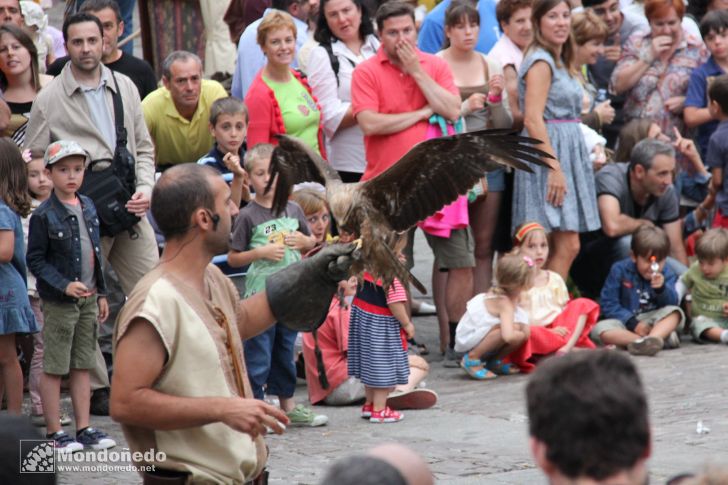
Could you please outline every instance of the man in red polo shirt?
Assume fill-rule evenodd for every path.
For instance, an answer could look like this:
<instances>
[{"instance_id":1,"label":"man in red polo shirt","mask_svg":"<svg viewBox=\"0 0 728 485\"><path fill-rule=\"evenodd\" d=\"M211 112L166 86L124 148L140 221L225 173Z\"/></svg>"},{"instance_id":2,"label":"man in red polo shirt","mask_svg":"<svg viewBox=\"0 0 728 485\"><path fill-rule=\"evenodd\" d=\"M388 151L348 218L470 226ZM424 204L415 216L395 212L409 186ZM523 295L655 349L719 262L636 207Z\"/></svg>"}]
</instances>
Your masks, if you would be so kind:
<instances>
[{"instance_id":1,"label":"man in red polo shirt","mask_svg":"<svg viewBox=\"0 0 728 485\"><path fill-rule=\"evenodd\" d=\"M413 9L409 5L399 1L391 1L383 4L377 11L376 20L381 37L381 47L375 56L360 64L354 72L351 86L353 115L364 133L367 165L361 181L370 179L386 170L416 144L424 140L429 118L434 112L454 121L460 116L460 99L448 63L435 56L417 50L417 31L415 26Z\"/></svg>"},{"instance_id":2,"label":"man in red polo shirt","mask_svg":"<svg viewBox=\"0 0 728 485\"><path fill-rule=\"evenodd\" d=\"M450 68L443 59L417 50L417 33L412 6L400 1L391 1L381 5L376 14L376 20L381 39L381 47L375 56L358 65L353 74L351 91L352 95L352 112L364 134L367 165L361 181L370 179L385 171L416 144L424 140L430 116L436 113L451 121L460 117L460 99ZM469 228L452 231L450 238L427 237L440 269L448 272L446 288L446 306L450 328L450 348L448 355L451 361L455 358L453 349L455 328L465 309L467 301L472 295L473 237Z\"/></svg>"}]
</instances>

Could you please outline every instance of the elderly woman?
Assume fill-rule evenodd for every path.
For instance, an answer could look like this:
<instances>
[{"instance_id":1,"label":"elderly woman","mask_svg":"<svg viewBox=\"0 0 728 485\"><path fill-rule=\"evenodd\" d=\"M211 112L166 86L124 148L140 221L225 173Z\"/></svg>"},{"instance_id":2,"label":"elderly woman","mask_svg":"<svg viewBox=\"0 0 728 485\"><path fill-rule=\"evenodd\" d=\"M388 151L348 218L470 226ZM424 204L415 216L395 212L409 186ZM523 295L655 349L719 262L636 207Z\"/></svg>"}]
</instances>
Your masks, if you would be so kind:
<instances>
[{"instance_id":1,"label":"elderly woman","mask_svg":"<svg viewBox=\"0 0 728 485\"><path fill-rule=\"evenodd\" d=\"M612 89L618 94L626 93L627 97L624 107L625 120L645 117L651 119L658 124L663 132L669 136L673 136L675 127L681 133L684 129L682 114L691 71L699 66L708 59L708 52L702 41L684 31L681 22L684 14L685 6L683 0L645 0L645 14L649 22L650 28L648 32L636 34L630 38L623 50L622 56L612 74L611 81Z\"/></svg>"},{"instance_id":2,"label":"elderly woman","mask_svg":"<svg viewBox=\"0 0 728 485\"><path fill-rule=\"evenodd\" d=\"M532 0L501 0L496 7L496 17L503 34L496 43L488 54L490 58L499 62L503 67L506 90L508 97L510 110L512 115L514 128L522 128L523 116L518 105L518 74L525 50L532 40L531 10Z\"/></svg>"},{"instance_id":3,"label":"elderly woman","mask_svg":"<svg viewBox=\"0 0 728 485\"><path fill-rule=\"evenodd\" d=\"M250 123L247 134L247 144L250 149L260 143L277 143L276 134L286 134L297 137L325 158L325 150L321 120L321 111L309 85L298 72L290 67L295 55L297 29L289 14L275 10L265 17L258 27L257 34L257 41L267 59L266 63L256 76L251 85L245 98L245 103L248 107Z\"/></svg>"},{"instance_id":4,"label":"elderly woman","mask_svg":"<svg viewBox=\"0 0 728 485\"><path fill-rule=\"evenodd\" d=\"M571 33L571 9L567 0L535 0L533 7L532 23L534 31L534 39L523 61L519 74L519 102L524 110L524 125L526 134L543 142L540 147L555 158L543 160L552 168L533 166L534 173L516 171L513 204L513 228L527 221L537 221L551 233L553 251L546 267L566 278L580 247L579 233L600 229L599 213L597 209L594 176L580 124L583 93L574 59L574 45Z\"/></svg>"},{"instance_id":5,"label":"elderly woman","mask_svg":"<svg viewBox=\"0 0 728 485\"><path fill-rule=\"evenodd\" d=\"M32 105L41 87L53 78L40 73L36 47L33 41L25 31L11 23L0 24L0 86L4 99L11 111L10 125L2 132L2 136L11 137L18 146L22 146L25 138L25 131Z\"/></svg>"},{"instance_id":6,"label":"elderly woman","mask_svg":"<svg viewBox=\"0 0 728 485\"><path fill-rule=\"evenodd\" d=\"M351 82L353 70L358 64L375 55L380 44L376 36L365 5L359 0L321 0L317 28L314 37L319 44L311 53L308 65L309 81L315 95L320 101L323 117L323 126L328 142L327 147L328 159L333 168L336 169L344 182L358 182L364 171L366 164L363 134L352 114L351 101Z\"/></svg>"}]
</instances>

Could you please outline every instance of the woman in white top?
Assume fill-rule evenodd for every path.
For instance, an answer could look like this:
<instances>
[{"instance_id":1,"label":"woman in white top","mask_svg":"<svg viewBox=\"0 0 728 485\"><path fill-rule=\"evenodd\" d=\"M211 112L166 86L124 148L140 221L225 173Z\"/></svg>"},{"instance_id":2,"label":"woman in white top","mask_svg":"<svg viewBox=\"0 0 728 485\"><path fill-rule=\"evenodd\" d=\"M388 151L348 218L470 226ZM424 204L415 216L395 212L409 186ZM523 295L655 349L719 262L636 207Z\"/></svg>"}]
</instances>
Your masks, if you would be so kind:
<instances>
[{"instance_id":1,"label":"woman in white top","mask_svg":"<svg viewBox=\"0 0 728 485\"><path fill-rule=\"evenodd\" d=\"M467 131L474 131L487 128L511 128L512 124L502 67L498 62L474 50L478 37L480 18L477 8L466 1L453 1L445 12L445 22L446 48L438 53L449 65L452 71L455 84L459 89L462 101L461 114L464 118ZM501 202L502 194L505 189L504 170L496 170L487 174L487 192L470 204L469 208L470 222L474 235L476 264L474 272L474 293L484 293L491 285L493 248L493 240Z\"/></svg>"},{"instance_id":2,"label":"woman in white top","mask_svg":"<svg viewBox=\"0 0 728 485\"><path fill-rule=\"evenodd\" d=\"M321 44L312 50L308 66L308 75L310 85L321 106L323 117L323 126L327 141L328 162L338 171L344 182L358 182L365 169L366 164L363 134L352 114L351 101L351 85L352 73L356 65L375 55L380 44L374 34L374 30L365 6L360 0L321 0L317 29L314 38Z\"/></svg>"}]
</instances>

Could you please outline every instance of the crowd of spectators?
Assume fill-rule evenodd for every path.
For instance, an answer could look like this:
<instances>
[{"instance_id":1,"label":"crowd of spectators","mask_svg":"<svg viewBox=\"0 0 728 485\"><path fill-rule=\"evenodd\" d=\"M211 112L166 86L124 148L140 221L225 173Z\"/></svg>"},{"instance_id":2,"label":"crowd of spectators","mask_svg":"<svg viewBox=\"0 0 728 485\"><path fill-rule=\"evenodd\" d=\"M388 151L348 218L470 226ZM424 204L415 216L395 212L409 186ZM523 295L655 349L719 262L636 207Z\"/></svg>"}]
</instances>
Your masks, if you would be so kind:
<instances>
[{"instance_id":1,"label":"crowd of spectators","mask_svg":"<svg viewBox=\"0 0 728 485\"><path fill-rule=\"evenodd\" d=\"M532 369L539 356L602 344L626 348L636 356L676 347L688 329L695 340L728 343L728 200L725 129L728 116L728 13L719 2L584 0L442 0L419 23L412 4L398 1L326 0L275 0L244 20L230 92L207 76L206 63L227 55L208 48L205 61L192 52L174 51L163 61L159 80L150 65L117 45L131 24L128 1L84 0L69 10L59 35L34 2L0 0L0 127L2 138L0 199L0 366L11 412L18 414L22 383L15 347L15 334L35 333L33 412L59 448L72 452L86 446L109 447L115 442L89 425L87 413L108 414L112 356L96 337L113 333L123 359L149 358L148 374L132 375L128 359L116 362L115 387L131 393L110 398L135 450L149 444L150 436L134 427L171 430L180 423L189 428L227 425L256 437L267 427L279 433L285 425L322 426L328 419L293 400L297 328L289 328L290 302L282 300L280 271L290 275L344 254L322 193L311 187L280 214L273 213L268 166L280 134L294 136L351 183L370 180L387 170L419 142L436 136L489 129L515 130L538 140L546 166L532 165L533 171L489 171L471 191L420 224L433 254L432 284L445 366L462 367L478 381ZM420 356L401 357L396 386L387 387L387 402L369 397L372 386L354 377L385 363L347 362L347 351L362 344L349 339L349 294L356 315L366 295L342 283L340 299L310 302L329 312L318 334L304 336L302 352L312 403L348 404L364 398L362 416L374 423L399 421L404 416L393 408L433 406L437 394L419 388L430 367ZM261 400L276 395L279 407L255 404L236 413L256 412L253 424L219 414L228 404L190 405L188 415L162 416L151 411L179 389L201 396L228 383L230 394ZM254 438L245 447L217 457L220 467L188 465L192 454L180 451L178 473L227 480L261 477L265 452ZM408 312L395 305L411 298L402 287L391 293L368 281L382 299L380 311L394 322L407 347L423 354ZM86 328L89 312L103 322L113 295L127 304L115 332L113 318L90 337L59 343L58 322ZM178 344L219 352L220 368L185 383L182 377L189 364ZM55 389L69 370L76 418L82 421L75 438L65 434ZM216 253L230 268L248 267L246 285L235 287L205 266ZM214 335L209 342L177 325L186 317ZM161 296L160 280L190 306L178 307ZM141 356L125 342L153 339L149 355ZM552 446L533 425L535 455ZM411 268L415 228L410 230L402 254ZM224 10L208 8L204 14L219 25ZM151 410L143 419L130 415L133 405ZM465 344L463 322L479 337ZM175 260L180 252L195 260L190 268ZM223 442L235 449L235 436L225 432ZM27 261L20 217L26 221ZM545 308L554 311L545 318L533 317ZM32 280L18 296L19 281ZM560 325L565 311L575 321ZM340 242L355 236L339 230ZM121 189L126 197L108 201Z\"/></svg>"}]
</instances>

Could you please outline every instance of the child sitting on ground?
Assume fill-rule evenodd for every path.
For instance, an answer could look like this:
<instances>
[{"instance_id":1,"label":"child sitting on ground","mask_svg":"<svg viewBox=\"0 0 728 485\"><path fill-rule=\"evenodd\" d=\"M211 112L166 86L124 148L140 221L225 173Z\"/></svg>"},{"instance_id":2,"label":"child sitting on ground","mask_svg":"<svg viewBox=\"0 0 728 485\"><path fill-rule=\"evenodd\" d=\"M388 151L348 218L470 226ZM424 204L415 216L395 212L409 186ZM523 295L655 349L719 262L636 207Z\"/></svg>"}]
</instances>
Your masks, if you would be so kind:
<instances>
[{"instance_id":1,"label":"child sitting on ground","mask_svg":"<svg viewBox=\"0 0 728 485\"><path fill-rule=\"evenodd\" d=\"M467 304L466 312L458 324L455 340L455 352L466 352L461 361L461 366L473 379L484 380L496 378L496 373L507 374L519 372L514 365L504 364L501 360L520 348L527 340L529 335L528 314L517 305L521 294L532 287L535 274L533 261L529 258L518 254L508 254L499 259L496 268L496 284L490 291L476 295ZM486 359L487 364L483 364L482 359Z\"/></svg>"},{"instance_id":2,"label":"child sitting on ground","mask_svg":"<svg viewBox=\"0 0 728 485\"><path fill-rule=\"evenodd\" d=\"M606 280L601 293L602 316L606 318L598 323L591 332L591 337L596 343L626 347L630 354L652 356L664 348L679 348L680 341L677 332L683 328L685 317L683 311L678 305L679 301L675 286L677 281L677 274L665 264L670 248L669 238L661 228L649 225L642 225L632 236L630 257L614 263Z\"/></svg>"},{"instance_id":3,"label":"child sitting on ground","mask_svg":"<svg viewBox=\"0 0 728 485\"><path fill-rule=\"evenodd\" d=\"M536 222L527 222L518 227L514 236L514 244L519 254L531 258L534 262L536 270L533 287L521 294L520 305L529 315L530 335L527 343L511 355L511 362L517 364L522 371L531 371L535 366L528 360L533 356L545 356L555 353L560 354L567 353L575 347L592 349L596 347L589 338L589 333L599 317L599 305L591 299L580 298L569 301L569 295L565 282L558 273L544 269L549 256L549 244L545 229Z\"/></svg>"},{"instance_id":4,"label":"child sitting on ground","mask_svg":"<svg viewBox=\"0 0 728 485\"><path fill-rule=\"evenodd\" d=\"M350 317L348 351L348 375L360 380L365 385L365 403L361 410L361 417L369 419L371 423L390 423L402 420L405 416L387 406L387 398L396 386L408 384L410 371L407 354L407 344L405 338L414 338L415 330L407 309L407 291L397 278L385 291L382 281L377 281L369 274L365 272L363 283L358 289L352 304ZM397 236L392 245L394 253L400 255L406 243L406 237Z\"/></svg>"},{"instance_id":5,"label":"child sitting on ground","mask_svg":"<svg viewBox=\"0 0 728 485\"><path fill-rule=\"evenodd\" d=\"M248 112L244 103L235 97L228 97L215 100L210 108L209 129L212 136L215 140L214 145L209 153L198 160L198 164L211 166L219 171L230 185L232 200L239 207L242 202L248 202L250 198L250 192L248 188L248 176L241 165L245 152L243 148L248 126Z\"/></svg>"},{"instance_id":6,"label":"child sitting on ground","mask_svg":"<svg viewBox=\"0 0 728 485\"><path fill-rule=\"evenodd\" d=\"M696 242L696 253L698 259L682 277L681 282L691 293L691 302L690 309L692 318L691 331L695 341L706 341L728 343L728 230L721 228L716 228L708 231Z\"/></svg>"},{"instance_id":7,"label":"child sitting on ground","mask_svg":"<svg viewBox=\"0 0 728 485\"><path fill-rule=\"evenodd\" d=\"M272 208L275 185L265 194L265 188L270 178L269 169L273 145L260 143L245 154L245 169L249 175L255 198L241 210L235 221L228 259L228 264L233 267L241 267L250 264L246 280L245 299L265 289L266 278L275 272L301 260L301 253L314 248L315 240L311 236L302 210L295 202L289 201L282 214L274 214ZM278 396L281 408L286 412L292 426L321 426L328 422L327 416L317 415L309 408L295 404L294 395L296 380L296 370L294 362L294 343L298 333L277 322L262 333L244 342L244 351L248 373L255 398L264 399L265 394Z\"/></svg>"}]
</instances>

